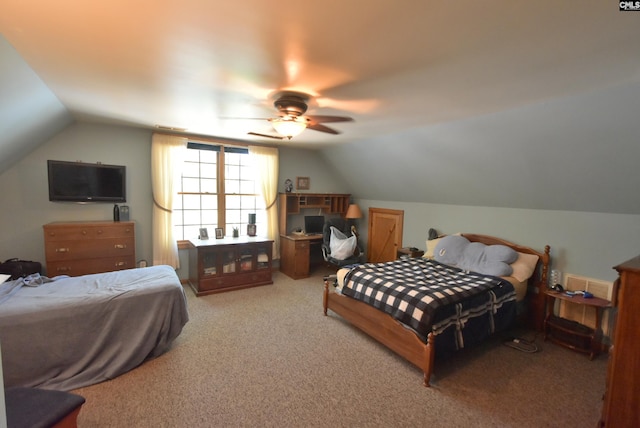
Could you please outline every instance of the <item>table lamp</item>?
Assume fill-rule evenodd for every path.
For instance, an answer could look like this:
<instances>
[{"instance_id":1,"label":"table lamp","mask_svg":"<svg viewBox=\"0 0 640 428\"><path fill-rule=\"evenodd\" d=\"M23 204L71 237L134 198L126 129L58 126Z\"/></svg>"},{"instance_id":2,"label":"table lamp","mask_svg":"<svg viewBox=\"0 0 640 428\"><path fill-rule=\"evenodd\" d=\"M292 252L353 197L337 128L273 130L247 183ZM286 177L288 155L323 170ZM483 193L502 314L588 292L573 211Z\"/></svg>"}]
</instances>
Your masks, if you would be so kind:
<instances>
[{"instance_id":1,"label":"table lamp","mask_svg":"<svg viewBox=\"0 0 640 428\"><path fill-rule=\"evenodd\" d=\"M349 220L353 221L354 224L351 225L351 230L354 235L358 236L355 224L355 219L359 219L363 217L362 214L360 207L356 204L350 204L346 213L345 217L349 222Z\"/></svg>"}]
</instances>

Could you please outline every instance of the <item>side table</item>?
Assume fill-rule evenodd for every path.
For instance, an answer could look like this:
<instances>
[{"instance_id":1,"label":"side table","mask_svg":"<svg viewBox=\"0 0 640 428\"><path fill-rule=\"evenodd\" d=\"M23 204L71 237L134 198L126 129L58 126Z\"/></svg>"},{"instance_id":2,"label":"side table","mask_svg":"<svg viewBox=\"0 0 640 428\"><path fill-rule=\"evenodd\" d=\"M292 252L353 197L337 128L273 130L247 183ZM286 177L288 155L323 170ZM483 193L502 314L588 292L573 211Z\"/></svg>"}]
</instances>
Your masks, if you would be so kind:
<instances>
[{"instance_id":1,"label":"side table","mask_svg":"<svg viewBox=\"0 0 640 428\"><path fill-rule=\"evenodd\" d=\"M424 251L411 247L402 247L404 248L400 248L397 252L397 258L407 257L410 258L421 257L424 255Z\"/></svg>"},{"instance_id":2,"label":"side table","mask_svg":"<svg viewBox=\"0 0 640 428\"><path fill-rule=\"evenodd\" d=\"M571 296L564 293L552 290L545 290L546 304L544 324L544 340L548 339L553 342L560 345L576 351L589 354L591 360L600 352L596 345L596 340L601 338L602 334L601 328L602 312L605 308L611 307L611 302L605 299L595 297L585 298L581 295L575 295ZM555 300L561 300L594 308L596 312L596 325L594 329L574 321L562 318L554 315L553 310Z\"/></svg>"}]
</instances>

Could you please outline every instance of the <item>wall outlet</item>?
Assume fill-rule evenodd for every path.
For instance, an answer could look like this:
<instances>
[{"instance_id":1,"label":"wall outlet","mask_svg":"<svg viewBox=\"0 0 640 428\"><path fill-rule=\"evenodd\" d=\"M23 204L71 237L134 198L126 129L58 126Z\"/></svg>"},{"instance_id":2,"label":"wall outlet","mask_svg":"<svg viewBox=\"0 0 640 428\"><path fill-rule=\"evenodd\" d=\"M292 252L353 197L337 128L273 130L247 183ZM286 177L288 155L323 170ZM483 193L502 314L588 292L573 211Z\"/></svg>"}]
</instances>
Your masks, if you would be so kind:
<instances>
[{"instance_id":1,"label":"wall outlet","mask_svg":"<svg viewBox=\"0 0 640 428\"><path fill-rule=\"evenodd\" d=\"M560 284L562 284L562 272L559 271L552 268L550 277L551 283L551 285Z\"/></svg>"}]
</instances>

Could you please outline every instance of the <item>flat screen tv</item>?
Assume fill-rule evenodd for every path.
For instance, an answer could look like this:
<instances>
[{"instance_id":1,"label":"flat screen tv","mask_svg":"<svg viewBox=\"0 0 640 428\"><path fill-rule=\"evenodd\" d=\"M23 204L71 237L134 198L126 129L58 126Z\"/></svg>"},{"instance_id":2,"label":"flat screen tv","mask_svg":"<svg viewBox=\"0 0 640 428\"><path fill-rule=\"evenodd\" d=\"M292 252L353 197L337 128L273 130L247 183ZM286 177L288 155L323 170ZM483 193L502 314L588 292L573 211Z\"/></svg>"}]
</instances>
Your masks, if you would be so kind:
<instances>
[{"instance_id":1,"label":"flat screen tv","mask_svg":"<svg viewBox=\"0 0 640 428\"><path fill-rule=\"evenodd\" d=\"M124 166L48 160L49 201L88 202L126 202L126 167Z\"/></svg>"}]
</instances>

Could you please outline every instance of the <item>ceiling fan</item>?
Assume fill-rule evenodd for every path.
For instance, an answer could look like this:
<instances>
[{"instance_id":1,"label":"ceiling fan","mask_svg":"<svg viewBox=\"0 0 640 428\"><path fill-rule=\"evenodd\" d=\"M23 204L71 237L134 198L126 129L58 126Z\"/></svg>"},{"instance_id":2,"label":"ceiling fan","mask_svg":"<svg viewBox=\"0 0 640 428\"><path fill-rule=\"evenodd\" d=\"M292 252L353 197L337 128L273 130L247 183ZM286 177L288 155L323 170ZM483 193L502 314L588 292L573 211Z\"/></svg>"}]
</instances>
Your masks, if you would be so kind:
<instances>
[{"instance_id":1,"label":"ceiling fan","mask_svg":"<svg viewBox=\"0 0 640 428\"><path fill-rule=\"evenodd\" d=\"M309 95L301 92L289 91L284 91L276 94L274 105L278 112L278 117L262 119L269 121L279 135L275 135L252 132L247 133L251 135L279 139L289 139L298 135L306 129L311 129L317 131L336 135L341 132L322 124L325 123L346 122L353 121L352 117L340 116L314 115L304 115L308 108Z\"/></svg>"}]
</instances>

